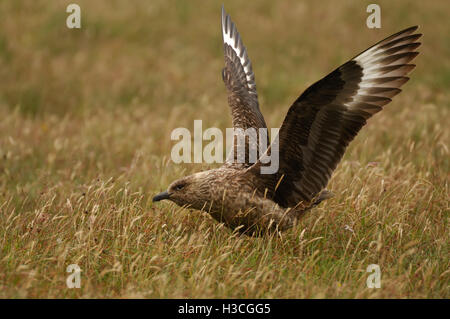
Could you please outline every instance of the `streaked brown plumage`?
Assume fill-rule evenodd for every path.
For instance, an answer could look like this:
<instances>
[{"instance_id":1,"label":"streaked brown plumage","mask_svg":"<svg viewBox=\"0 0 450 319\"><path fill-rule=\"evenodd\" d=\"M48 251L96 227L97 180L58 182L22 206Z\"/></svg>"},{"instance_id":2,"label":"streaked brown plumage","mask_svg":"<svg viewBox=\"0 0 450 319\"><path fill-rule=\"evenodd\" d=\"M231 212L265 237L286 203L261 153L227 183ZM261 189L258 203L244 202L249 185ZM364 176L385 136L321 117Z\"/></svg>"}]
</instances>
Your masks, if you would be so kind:
<instances>
[{"instance_id":1,"label":"streaked brown plumage","mask_svg":"<svg viewBox=\"0 0 450 319\"><path fill-rule=\"evenodd\" d=\"M289 109L279 132L279 171L273 174L261 174L262 161L251 163L246 155L245 162L238 162L236 156L230 157L222 167L184 177L172 183L166 191L154 197L154 201L168 199L181 206L186 205L192 208L209 212L214 218L232 228L239 228L241 232L252 233L268 230L284 230L293 226L304 212L332 195L324 189L346 148L369 118L390 102L392 97L401 92L400 87L410 79L406 76L415 66L409 62L418 55L417 48L421 45L417 41L422 35L414 33L418 27L414 26L399 32L383 40L359 54L305 90ZM222 7L222 31L224 43L225 66L222 73L227 90L234 128L267 128L259 107L254 76L246 49L234 24ZM256 145L247 145L247 149ZM271 152L270 146L266 153Z\"/></svg>"}]
</instances>

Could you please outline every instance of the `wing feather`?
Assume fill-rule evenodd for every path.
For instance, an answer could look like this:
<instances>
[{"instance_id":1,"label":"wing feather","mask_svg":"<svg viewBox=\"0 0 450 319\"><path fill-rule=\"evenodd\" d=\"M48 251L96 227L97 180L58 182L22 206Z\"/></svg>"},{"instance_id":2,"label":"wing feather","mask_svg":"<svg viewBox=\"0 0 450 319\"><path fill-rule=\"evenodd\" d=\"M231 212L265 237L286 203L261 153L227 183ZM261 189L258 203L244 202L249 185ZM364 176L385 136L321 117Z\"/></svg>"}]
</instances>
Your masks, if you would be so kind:
<instances>
[{"instance_id":1,"label":"wing feather","mask_svg":"<svg viewBox=\"0 0 450 319\"><path fill-rule=\"evenodd\" d=\"M282 207L292 207L301 202L310 202L323 190L344 153L346 148L371 116L380 111L401 91L400 87L410 79L406 75L416 66L410 63L419 53L415 51L420 45L418 40L422 34L414 34L418 27L412 27L392 35L359 54L305 90L289 109L279 133L279 169L276 174L260 176L264 184L271 188L274 199ZM255 174L262 164L257 163L249 171Z\"/></svg>"},{"instance_id":2,"label":"wing feather","mask_svg":"<svg viewBox=\"0 0 450 319\"><path fill-rule=\"evenodd\" d=\"M245 47L238 31L234 23L222 6L222 30L224 50L225 66L222 72L222 76L226 87L228 91L228 102L231 109L233 127L243 129L241 130L255 129L256 135L256 140L252 140L248 137L242 136L245 140L245 150L240 151L242 156L238 157L237 140L242 133L239 130L234 140L234 150L227 160L227 165L235 165L239 159L244 162L237 165L251 166L249 154L250 150L256 152L256 158L260 157L259 150L260 139L259 128L267 129L266 124L263 116L260 111L259 106L254 75L251 63ZM268 146L268 134L266 134L266 146Z\"/></svg>"}]
</instances>

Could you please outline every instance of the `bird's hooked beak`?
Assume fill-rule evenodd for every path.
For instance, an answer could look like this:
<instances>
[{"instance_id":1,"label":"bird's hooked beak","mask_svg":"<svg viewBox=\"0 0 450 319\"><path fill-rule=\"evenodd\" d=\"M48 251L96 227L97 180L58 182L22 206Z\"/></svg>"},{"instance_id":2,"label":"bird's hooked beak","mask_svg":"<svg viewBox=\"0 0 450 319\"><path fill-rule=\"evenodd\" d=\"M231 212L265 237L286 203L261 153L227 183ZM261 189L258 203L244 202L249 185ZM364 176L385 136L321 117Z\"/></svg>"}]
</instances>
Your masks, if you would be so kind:
<instances>
[{"instance_id":1,"label":"bird's hooked beak","mask_svg":"<svg viewBox=\"0 0 450 319\"><path fill-rule=\"evenodd\" d=\"M153 197L152 202L155 202L170 198L170 194L166 191L162 192Z\"/></svg>"}]
</instances>

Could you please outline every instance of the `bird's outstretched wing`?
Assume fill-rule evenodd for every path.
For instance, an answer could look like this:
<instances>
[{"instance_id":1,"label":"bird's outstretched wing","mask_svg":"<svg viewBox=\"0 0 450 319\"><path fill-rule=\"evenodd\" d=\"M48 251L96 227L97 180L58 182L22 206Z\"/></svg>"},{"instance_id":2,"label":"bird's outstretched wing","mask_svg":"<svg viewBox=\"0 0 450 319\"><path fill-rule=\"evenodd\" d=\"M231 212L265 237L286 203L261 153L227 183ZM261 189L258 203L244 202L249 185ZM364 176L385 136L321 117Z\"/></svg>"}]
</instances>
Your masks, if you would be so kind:
<instances>
[{"instance_id":1,"label":"bird's outstretched wing","mask_svg":"<svg viewBox=\"0 0 450 319\"><path fill-rule=\"evenodd\" d=\"M233 127L245 130L251 128L255 129L257 142L250 145L247 144L253 140L246 139L245 146L245 153L251 148L257 151L257 146L259 139L259 129L262 128L266 129L266 124L259 108L258 99L256 89L255 78L247 51L244 45L236 27L222 6L222 30L224 50L225 66L222 72L222 77L228 92L228 102L231 109ZM253 163L249 163L249 158L247 154L238 153L235 147L232 157L227 159L230 165L238 162L238 154L242 155L240 161L245 167L254 163L260 154L258 154ZM268 147L268 139L267 135L263 138L267 138L266 145ZM235 146L237 146L237 137L235 140Z\"/></svg>"},{"instance_id":2,"label":"bird's outstretched wing","mask_svg":"<svg viewBox=\"0 0 450 319\"><path fill-rule=\"evenodd\" d=\"M274 200L283 207L292 207L303 201L311 201L326 185L349 143L357 134L371 116L383 109L385 105L391 102L391 98L400 92L400 87L410 79L406 76L415 66L409 62L418 55L417 48L421 45L417 41L422 35L413 33L419 28L415 26L399 32L381 41L358 55L306 89L290 108L279 132L279 169L276 174L260 176L267 186L272 184ZM250 170L255 171L262 163L257 163Z\"/></svg>"}]
</instances>

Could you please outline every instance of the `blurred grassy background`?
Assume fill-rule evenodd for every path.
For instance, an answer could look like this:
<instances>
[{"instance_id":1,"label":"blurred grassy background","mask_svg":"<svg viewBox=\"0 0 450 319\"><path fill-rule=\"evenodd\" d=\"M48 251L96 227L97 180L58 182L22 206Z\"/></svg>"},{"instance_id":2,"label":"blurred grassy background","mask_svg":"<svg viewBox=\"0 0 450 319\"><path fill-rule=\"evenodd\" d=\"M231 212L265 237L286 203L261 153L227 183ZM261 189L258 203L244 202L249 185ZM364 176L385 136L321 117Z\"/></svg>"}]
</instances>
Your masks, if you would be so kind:
<instances>
[{"instance_id":1,"label":"blurred grassy background","mask_svg":"<svg viewBox=\"0 0 450 319\"><path fill-rule=\"evenodd\" d=\"M450 29L448 1L376 1L382 7L382 29L368 29L366 7L372 1L227 1L224 6L237 24L253 64L262 112L269 127L279 127L290 105L305 88L370 45L399 30L417 24L424 35L416 69L400 95L382 112L373 118L351 146L331 182L330 188L339 195L310 214L305 223L309 240L323 236L324 243L308 246L298 255L298 239L302 229L290 233L284 242L229 237L230 233L203 216L176 209L173 205L151 205L150 197L180 175L201 170L205 165L175 165L170 162L170 132L177 127L193 128L193 119L203 119L203 127L227 128L231 125L224 86L220 74L223 64L219 1L97 1L77 0L82 12L82 29L66 28L66 6L74 1L8 1L0 1L0 228L3 234L0 267L0 296L50 297L69 296L237 297L404 297L448 297L448 251L441 246L448 245L449 112L450 106ZM383 263L368 253L373 242L379 242L397 227L404 239L393 236L392 243L398 244L382 258L393 279L388 289L374 291L364 290L364 263L369 259ZM204 266L211 271L204 284L195 286L195 278L206 278L199 270L186 266L188 275L178 275L180 258L192 248L199 260L215 260L237 245L242 248L242 267L228 272L214 263ZM88 286L79 291L65 289L65 267L75 259L89 276ZM263 279L264 288L255 283L262 275L251 271L254 264L260 262L276 269L283 267L285 272ZM362 255L360 269L350 263L347 248L353 246ZM219 279L240 272L249 280L221 285ZM415 248L413 263L396 266L397 257ZM343 225L359 228L361 237L353 244ZM178 235L187 240L171 254L167 250ZM214 241L217 250L206 251L195 244ZM93 217L105 220L94 227L88 222ZM238 259L224 256L225 265L232 265ZM295 266L290 257L303 259L305 264ZM369 222L360 219L367 211L372 212ZM323 267L307 269L308 260ZM125 243L119 240L122 232L131 238ZM100 258L105 244L109 247L106 258ZM305 272L300 279L295 269L304 267ZM153 267L149 261L156 257L159 263ZM247 253L256 255L248 262ZM350 275L349 266L357 273ZM57 236L64 244L56 243Z\"/></svg>"}]
</instances>

